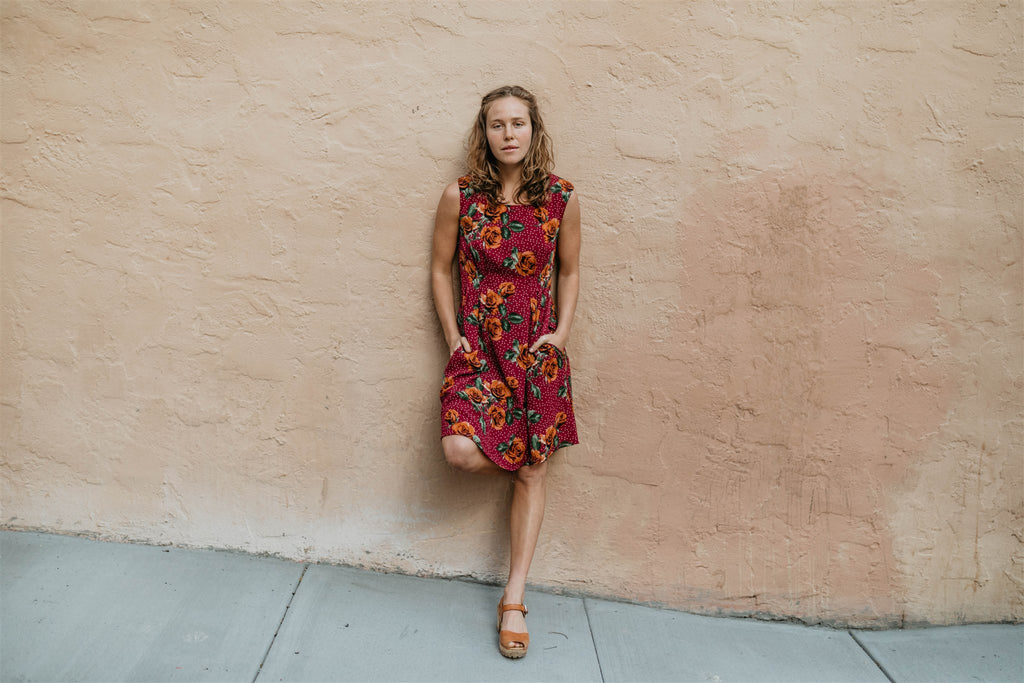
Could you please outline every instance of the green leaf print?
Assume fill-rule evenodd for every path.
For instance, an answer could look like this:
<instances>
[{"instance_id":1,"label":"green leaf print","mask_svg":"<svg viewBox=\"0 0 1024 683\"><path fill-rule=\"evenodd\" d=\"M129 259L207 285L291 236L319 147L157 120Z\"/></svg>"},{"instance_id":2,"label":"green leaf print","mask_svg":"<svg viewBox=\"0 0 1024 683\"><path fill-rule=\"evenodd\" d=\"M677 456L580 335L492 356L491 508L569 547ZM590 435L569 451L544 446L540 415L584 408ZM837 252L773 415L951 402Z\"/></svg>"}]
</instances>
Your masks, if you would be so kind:
<instances>
[{"instance_id":1,"label":"green leaf print","mask_svg":"<svg viewBox=\"0 0 1024 683\"><path fill-rule=\"evenodd\" d=\"M567 389L565 385L563 384L559 389L557 393L558 397L563 398L565 398L567 394Z\"/></svg>"},{"instance_id":2,"label":"green leaf print","mask_svg":"<svg viewBox=\"0 0 1024 683\"><path fill-rule=\"evenodd\" d=\"M528 410L528 420L530 424L535 424L540 421L541 417L540 412L532 410Z\"/></svg>"},{"instance_id":3,"label":"green leaf print","mask_svg":"<svg viewBox=\"0 0 1024 683\"><path fill-rule=\"evenodd\" d=\"M515 313L507 314L507 319L509 323L514 325L522 323L524 319L521 315Z\"/></svg>"},{"instance_id":4,"label":"green leaf print","mask_svg":"<svg viewBox=\"0 0 1024 683\"><path fill-rule=\"evenodd\" d=\"M503 266L509 268L515 268L519 261L519 253L517 248L513 248L510 256L505 259L502 263Z\"/></svg>"},{"instance_id":5,"label":"green leaf print","mask_svg":"<svg viewBox=\"0 0 1024 683\"><path fill-rule=\"evenodd\" d=\"M520 232L524 230L525 226L521 223L517 221L509 222L508 228L513 232Z\"/></svg>"},{"instance_id":6,"label":"green leaf print","mask_svg":"<svg viewBox=\"0 0 1024 683\"><path fill-rule=\"evenodd\" d=\"M539 387L531 382L530 381L529 385L531 393L536 399L541 399L541 393Z\"/></svg>"}]
</instances>

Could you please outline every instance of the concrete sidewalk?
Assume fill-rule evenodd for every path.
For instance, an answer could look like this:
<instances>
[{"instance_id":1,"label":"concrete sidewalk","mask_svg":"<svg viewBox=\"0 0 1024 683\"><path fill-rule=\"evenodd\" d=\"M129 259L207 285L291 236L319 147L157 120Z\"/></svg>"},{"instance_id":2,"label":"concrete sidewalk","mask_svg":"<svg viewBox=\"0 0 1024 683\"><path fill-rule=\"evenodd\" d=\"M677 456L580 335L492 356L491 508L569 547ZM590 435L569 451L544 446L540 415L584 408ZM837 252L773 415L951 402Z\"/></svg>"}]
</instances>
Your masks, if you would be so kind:
<instances>
[{"instance_id":1,"label":"concrete sidewalk","mask_svg":"<svg viewBox=\"0 0 1024 683\"><path fill-rule=\"evenodd\" d=\"M108 543L39 533L0 531L0 680L5 681L582 681L1024 681L1024 625L988 625L897 631L846 631L735 619L714 618L600 600L527 592L531 648L524 660L505 660L497 651L493 614L500 589L466 582L409 577L231 553Z\"/></svg>"}]
</instances>

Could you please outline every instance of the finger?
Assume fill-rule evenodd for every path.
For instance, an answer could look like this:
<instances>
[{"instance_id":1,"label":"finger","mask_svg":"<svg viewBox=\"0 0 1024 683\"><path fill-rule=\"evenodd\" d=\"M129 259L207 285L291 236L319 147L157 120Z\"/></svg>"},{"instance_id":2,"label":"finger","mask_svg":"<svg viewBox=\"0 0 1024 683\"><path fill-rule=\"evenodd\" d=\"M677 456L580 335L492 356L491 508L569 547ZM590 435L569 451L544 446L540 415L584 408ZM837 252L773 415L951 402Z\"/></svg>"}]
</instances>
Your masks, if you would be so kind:
<instances>
[{"instance_id":1,"label":"finger","mask_svg":"<svg viewBox=\"0 0 1024 683\"><path fill-rule=\"evenodd\" d=\"M467 353L471 350L468 340L464 337L461 337L460 340L463 351Z\"/></svg>"}]
</instances>

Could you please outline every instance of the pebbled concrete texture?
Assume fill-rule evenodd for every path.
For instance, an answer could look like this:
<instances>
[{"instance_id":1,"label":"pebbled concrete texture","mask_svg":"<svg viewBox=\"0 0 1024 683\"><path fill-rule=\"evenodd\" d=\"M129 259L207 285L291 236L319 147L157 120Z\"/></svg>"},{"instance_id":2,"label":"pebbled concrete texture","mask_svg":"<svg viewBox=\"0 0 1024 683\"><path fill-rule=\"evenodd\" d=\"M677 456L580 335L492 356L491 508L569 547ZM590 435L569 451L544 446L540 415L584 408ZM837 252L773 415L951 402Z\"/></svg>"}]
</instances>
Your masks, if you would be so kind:
<instances>
[{"instance_id":1,"label":"pebbled concrete texture","mask_svg":"<svg viewBox=\"0 0 1024 683\"><path fill-rule=\"evenodd\" d=\"M0 212L0 495L3 525L188 546L229 548L410 573L498 580L506 570L507 483L455 476L441 462L436 395L445 352L428 292L427 265L433 214L442 187L462 172L463 140L483 91L517 81L539 93L561 174L575 182L583 211L583 290L570 344L581 442L552 461L548 515L530 578L541 586L719 614L779 616L843 626L1023 620L1024 350L1022 343L1022 2L1018 0L903 2L276 2L87 0L75 2L0 2Z\"/></svg>"},{"instance_id":2,"label":"pebbled concrete texture","mask_svg":"<svg viewBox=\"0 0 1024 683\"><path fill-rule=\"evenodd\" d=\"M4 681L201 681L254 680L304 567L291 562L229 553L106 543L41 534L0 532L0 602L3 616L0 625L0 678Z\"/></svg>"}]
</instances>

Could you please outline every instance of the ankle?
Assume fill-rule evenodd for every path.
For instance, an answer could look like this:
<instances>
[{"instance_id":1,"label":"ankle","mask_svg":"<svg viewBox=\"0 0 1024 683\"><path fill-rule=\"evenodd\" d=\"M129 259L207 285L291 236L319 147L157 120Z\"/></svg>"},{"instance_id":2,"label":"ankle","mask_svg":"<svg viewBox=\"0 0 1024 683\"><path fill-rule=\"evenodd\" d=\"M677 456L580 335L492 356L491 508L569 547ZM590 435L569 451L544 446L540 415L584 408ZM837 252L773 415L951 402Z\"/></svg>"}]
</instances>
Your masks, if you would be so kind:
<instances>
[{"instance_id":1,"label":"ankle","mask_svg":"<svg viewBox=\"0 0 1024 683\"><path fill-rule=\"evenodd\" d=\"M506 586L503 595L503 600L504 604L522 604L525 594L525 588L511 587Z\"/></svg>"}]
</instances>

